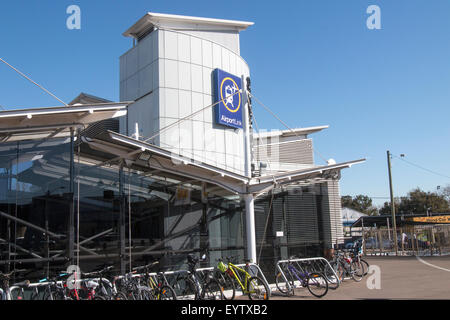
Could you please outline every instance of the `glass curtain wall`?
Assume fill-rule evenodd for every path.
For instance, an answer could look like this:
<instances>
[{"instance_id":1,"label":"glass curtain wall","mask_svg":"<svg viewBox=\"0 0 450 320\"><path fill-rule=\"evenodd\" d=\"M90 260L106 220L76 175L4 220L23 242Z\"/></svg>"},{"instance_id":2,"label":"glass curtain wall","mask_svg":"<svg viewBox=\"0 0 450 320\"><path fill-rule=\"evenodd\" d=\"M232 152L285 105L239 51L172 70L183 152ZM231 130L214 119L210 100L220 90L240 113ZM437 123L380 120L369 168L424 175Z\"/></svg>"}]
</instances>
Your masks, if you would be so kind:
<instances>
[{"instance_id":1,"label":"glass curtain wall","mask_svg":"<svg viewBox=\"0 0 450 320\"><path fill-rule=\"evenodd\" d=\"M81 140L72 141L70 137L0 143L0 272L19 267L17 262L21 260L20 268L33 270L34 274L27 275L31 280L65 270L69 264L79 265L82 271L89 272L107 264L115 265L117 271L129 271L130 267L143 264L158 259L162 269L184 269L188 253L200 254L207 253L208 260L202 266L214 266L219 257L235 256L237 262L243 263L245 248L245 219L243 205L239 197L226 197L210 194L202 200L202 190L200 181L183 182L150 172L150 168L122 167L117 161L112 163L104 161L112 156L96 152ZM70 262L67 257L74 258Z\"/></svg>"},{"instance_id":2,"label":"glass curtain wall","mask_svg":"<svg viewBox=\"0 0 450 320\"><path fill-rule=\"evenodd\" d=\"M68 229L68 217L67 213L70 209L72 194L70 184L70 174L71 142L70 138L33 141L8 142L0 144L0 209L1 213L0 222L0 253L2 262L0 268L4 270L17 268L16 260L57 257L65 249ZM29 268L39 270L43 273L50 267L49 263L31 263L20 264L20 268Z\"/></svg>"}]
</instances>

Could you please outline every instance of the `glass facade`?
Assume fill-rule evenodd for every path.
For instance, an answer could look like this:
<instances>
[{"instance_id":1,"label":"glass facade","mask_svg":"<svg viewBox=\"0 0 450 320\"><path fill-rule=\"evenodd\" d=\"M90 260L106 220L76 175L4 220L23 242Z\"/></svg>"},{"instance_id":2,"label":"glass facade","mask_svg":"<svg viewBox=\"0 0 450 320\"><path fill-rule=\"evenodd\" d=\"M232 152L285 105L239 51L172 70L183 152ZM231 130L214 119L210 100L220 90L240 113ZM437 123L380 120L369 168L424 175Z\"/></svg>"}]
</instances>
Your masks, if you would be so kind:
<instances>
[{"instance_id":1,"label":"glass facade","mask_svg":"<svg viewBox=\"0 0 450 320\"><path fill-rule=\"evenodd\" d=\"M54 270L61 271L71 264L78 264L82 271L88 272L103 264L115 264L118 270L128 271L130 267L158 259L164 269L184 269L187 254L192 252L207 253L209 258L203 265L214 265L219 257L235 255L240 262L244 259L245 220L240 197L227 198L210 194L202 199L201 182L187 183L132 165L128 168L125 162L116 161L108 162L108 156L94 156L89 146L81 139L67 137L62 139L30 140L0 144L0 270L5 271L19 266L34 270L38 277Z\"/></svg>"},{"instance_id":2,"label":"glass facade","mask_svg":"<svg viewBox=\"0 0 450 320\"><path fill-rule=\"evenodd\" d=\"M79 265L82 271L89 272L105 264L114 264L119 272L125 273L135 266L159 260L162 271L186 269L186 255L193 252L200 255L207 253L203 267L216 265L218 258L232 257L241 264L246 258L245 206L241 196L225 196L219 188L215 188L217 194L204 192L207 186L198 181L153 169L139 161L126 161L116 155L94 149L87 138L64 138L0 143L0 271L19 267L34 270L37 277L53 270L62 271L69 265ZM326 181L313 184L280 188L255 200L256 245L258 262L262 270L269 275L273 275L276 262L294 255L301 257L322 256L327 239L331 237L330 198Z\"/></svg>"},{"instance_id":3,"label":"glass facade","mask_svg":"<svg viewBox=\"0 0 450 320\"><path fill-rule=\"evenodd\" d=\"M2 267L7 269L16 267L16 261L25 258L49 258L51 253L55 254L66 249L66 243L62 240L67 238L68 215L72 202L72 193L70 179L71 138L34 141L23 141L4 143L0 144L0 230Z\"/></svg>"}]
</instances>

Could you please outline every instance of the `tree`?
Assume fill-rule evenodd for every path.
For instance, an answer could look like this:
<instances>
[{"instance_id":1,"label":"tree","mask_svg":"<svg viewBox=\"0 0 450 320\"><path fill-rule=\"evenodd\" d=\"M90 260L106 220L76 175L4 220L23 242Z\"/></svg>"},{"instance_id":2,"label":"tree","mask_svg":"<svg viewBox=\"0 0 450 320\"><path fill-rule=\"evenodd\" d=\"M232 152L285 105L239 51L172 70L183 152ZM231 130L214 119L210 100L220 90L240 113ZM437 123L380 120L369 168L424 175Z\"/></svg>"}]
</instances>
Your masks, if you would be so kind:
<instances>
[{"instance_id":1,"label":"tree","mask_svg":"<svg viewBox=\"0 0 450 320\"><path fill-rule=\"evenodd\" d=\"M419 188L410 191L406 197L395 198L394 201L397 214L423 214L428 212L437 213L442 213L450 211L449 203L446 199L444 195L433 192L427 192L423 191ZM389 202L385 202L383 207L379 210L381 214L391 214L391 209Z\"/></svg>"},{"instance_id":2,"label":"tree","mask_svg":"<svg viewBox=\"0 0 450 320\"><path fill-rule=\"evenodd\" d=\"M365 195L358 195L354 197L347 195L341 197L341 203L342 207L346 207L351 208L360 212L364 213L368 215L376 215L379 213L378 212L377 208L372 205L372 199L369 197Z\"/></svg>"},{"instance_id":3,"label":"tree","mask_svg":"<svg viewBox=\"0 0 450 320\"><path fill-rule=\"evenodd\" d=\"M448 185L442 189L439 194L444 197L444 199L448 202L450 202L450 185Z\"/></svg>"}]
</instances>

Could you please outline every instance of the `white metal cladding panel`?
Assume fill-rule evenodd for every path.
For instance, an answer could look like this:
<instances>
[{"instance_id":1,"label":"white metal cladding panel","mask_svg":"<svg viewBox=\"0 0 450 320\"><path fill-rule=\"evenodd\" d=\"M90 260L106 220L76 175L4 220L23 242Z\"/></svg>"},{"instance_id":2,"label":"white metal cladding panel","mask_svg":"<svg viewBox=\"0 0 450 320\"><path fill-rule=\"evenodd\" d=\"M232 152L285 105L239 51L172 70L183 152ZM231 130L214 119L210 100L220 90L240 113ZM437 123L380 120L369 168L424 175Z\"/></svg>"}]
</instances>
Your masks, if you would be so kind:
<instances>
[{"instance_id":1,"label":"white metal cladding panel","mask_svg":"<svg viewBox=\"0 0 450 320\"><path fill-rule=\"evenodd\" d=\"M140 41L139 42L137 46L138 50L138 62L139 66L146 66L152 63L155 58L152 46L153 46L153 40L154 34L150 34L150 35L146 37Z\"/></svg>"},{"instance_id":2,"label":"white metal cladding panel","mask_svg":"<svg viewBox=\"0 0 450 320\"><path fill-rule=\"evenodd\" d=\"M138 72L139 76L139 96L143 96L152 91L153 89L153 70L154 64L152 63L153 64L149 64Z\"/></svg>"},{"instance_id":3,"label":"white metal cladding panel","mask_svg":"<svg viewBox=\"0 0 450 320\"><path fill-rule=\"evenodd\" d=\"M199 31L189 30L184 33L188 33L194 36L215 43L217 43L227 48L231 51L239 55L240 54L239 47L239 32L221 32Z\"/></svg>"},{"instance_id":4,"label":"white metal cladding panel","mask_svg":"<svg viewBox=\"0 0 450 320\"><path fill-rule=\"evenodd\" d=\"M202 39L195 36L164 30L155 30L139 42L136 47L132 49L121 58L121 96L130 100L137 100L153 91L159 91L158 108L142 111L150 105L138 104L139 108L130 108L130 113L138 113L129 118L128 127L134 128L134 121L138 119L143 123L144 138L153 135L154 121L159 121L158 127L162 128L173 122L201 109L213 103L213 68L220 68L225 71L238 75L249 76L249 68L243 59L233 51L207 39ZM213 124L214 120L214 108L211 107L191 118L191 123L184 125L178 125L166 132L159 137L160 145L168 148L172 146L184 154L197 159L241 174L245 173L244 162L244 136L242 130L237 130ZM190 132L190 138L186 138L182 132ZM146 129L146 122L151 124L151 130ZM177 135L180 141L173 141ZM121 127L126 126L122 120Z\"/></svg>"},{"instance_id":5,"label":"white metal cladding panel","mask_svg":"<svg viewBox=\"0 0 450 320\"><path fill-rule=\"evenodd\" d=\"M179 80L178 65L178 61L174 60L165 59L164 61L165 73L165 82L163 86L167 88L173 88L178 89L179 87Z\"/></svg>"},{"instance_id":6,"label":"white metal cladding panel","mask_svg":"<svg viewBox=\"0 0 450 320\"><path fill-rule=\"evenodd\" d=\"M191 120L186 120L188 121L181 122L179 126L180 126L180 143L181 153L187 155L185 156L192 157L193 155L193 125L193 121Z\"/></svg>"},{"instance_id":7,"label":"white metal cladding panel","mask_svg":"<svg viewBox=\"0 0 450 320\"><path fill-rule=\"evenodd\" d=\"M181 61L190 63L191 61L191 45L190 36L183 34L179 33L178 36L178 60Z\"/></svg>"},{"instance_id":8,"label":"white metal cladding panel","mask_svg":"<svg viewBox=\"0 0 450 320\"><path fill-rule=\"evenodd\" d=\"M203 76L203 89L204 93L210 96L211 104L212 102L212 97L214 93L213 90L212 86L213 82L213 69L211 68L204 67L202 68Z\"/></svg>"},{"instance_id":9,"label":"white metal cladding panel","mask_svg":"<svg viewBox=\"0 0 450 320\"><path fill-rule=\"evenodd\" d=\"M178 37L177 33L171 32L164 32L164 57L167 59L178 60Z\"/></svg>"},{"instance_id":10,"label":"white metal cladding panel","mask_svg":"<svg viewBox=\"0 0 450 320\"><path fill-rule=\"evenodd\" d=\"M322 189L324 193L323 201L322 206L323 220L324 230L324 239L328 245L343 243L343 230L341 212L341 202L339 188L339 182L334 180L329 180L322 185L324 186Z\"/></svg>"},{"instance_id":11,"label":"white metal cladding panel","mask_svg":"<svg viewBox=\"0 0 450 320\"><path fill-rule=\"evenodd\" d=\"M333 242L337 239L337 243L343 243L343 230L342 221L341 204L341 200L339 186L339 180L331 180L328 182L329 190L329 194L333 194L330 197L330 201L332 230L335 232Z\"/></svg>"},{"instance_id":12,"label":"white metal cladding panel","mask_svg":"<svg viewBox=\"0 0 450 320\"><path fill-rule=\"evenodd\" d=\"M191 91L192 89L192 85L191 83L192 79L191 70L191 66L189 63L183 62L179 62L178 65L178 87L183 90L186 90Z\"/></svg>"},{"instance_id":13,"label":"white metal cladding panel","mask_svg":"<svg viewBox=\"0 0 450 320\"><path fill-rule=\"evenodd\" d=\"M140 137L149 137L155 134L159 129L159 122L154 121L155 114L158 115L158 96L159 92L157 91L151 94L144 97L140 100L134 103L128 107L128 118L129 124L134 124L128 127L130 135L135 133L135 123L138 123ZM126 135L126 126L123 131ZM125 119L127 117L122 117Z\"/></svg>"},{"instance_id":14,"label":"white metal cladding panel","mask_svg":"<svg viewBox=\"0 0 450 320\"><path fill-rule=\"evenodd\" d=\"M187 90L179 90L179 114L180 118L184 118L191 114L192 114L192 95L191 91ZM184 121L182 122L185 122L193 119L189 119Z\"/></svg>"},{"instance_id":15,"label":"white metal cladding panel","mask_svg":"<svg viewBox=\"0 0 450 320\"><path fill-rule=\"evenodd\" d=\"M212 68L213 63L212 50L212 44L211 42L206 40L202 40L202 65L206 67Z\"/></svg>"},{"instance_id":16,"label":"white metal cladding panel","mask_svg":"<svg viewBox=\"0 0 450 320\"><path fill-rule=\"evenodd\" d=\"M313 160L312 143L311 139L300 140L286 143L278 143L266 145L264 143L264 139L260 140L256 140L254 143L254 148L256 157L258 161L268 161L276 163L286 163L309 164L314 164Z\"/></svg>"},{"instance_id":17,"label":"white metal cladding panel","mask_svg":"<svg viewBox=\"0 0 450 320\"><path fill-rule=\"evenodd\" d=\"M196 37L190 37L190 45L191 59L191 63L193 64L202 65L202 40Z\"/></svg>"}]
</instances>

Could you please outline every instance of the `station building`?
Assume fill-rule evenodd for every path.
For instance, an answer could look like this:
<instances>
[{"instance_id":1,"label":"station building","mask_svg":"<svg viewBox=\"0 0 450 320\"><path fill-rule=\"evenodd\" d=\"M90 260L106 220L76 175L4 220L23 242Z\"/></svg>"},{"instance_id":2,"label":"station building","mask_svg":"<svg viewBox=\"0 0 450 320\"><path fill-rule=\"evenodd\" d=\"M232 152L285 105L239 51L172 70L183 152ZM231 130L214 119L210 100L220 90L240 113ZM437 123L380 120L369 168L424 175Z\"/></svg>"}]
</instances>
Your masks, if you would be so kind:
<instances>
[{"instance_id":1,"label":"station building","mask_svg":"<svg viewBox=\"0 0 450 320\"><path fill-rule=\"evenodd\" d=\"M322 256L326 250L343 241L339 184L341 170L365 161L361 159L340 163L330 160L325 166L315 163L312 134L329 128L325 126L261 132L254 127L252 113L251 73L249 65L240 55L240 33L254 24L247 22L151 13L147 13L122 35L132 38L133 46L120 57L120 102L113 102L83 93L66 106L61 107L0 111L0 268L11 269L19 266L37 270L50 270L76 263L85 272L102 263L114 263L122 273L131 267L155 259L160 259L162 268L173 269L182 268L188 253L207 253L206 265L214 265L219 257L235 256L240 261L247 259L260 264L263 270L271 271L276 261L292 256Z\"/></svg>"}]
</instances>

